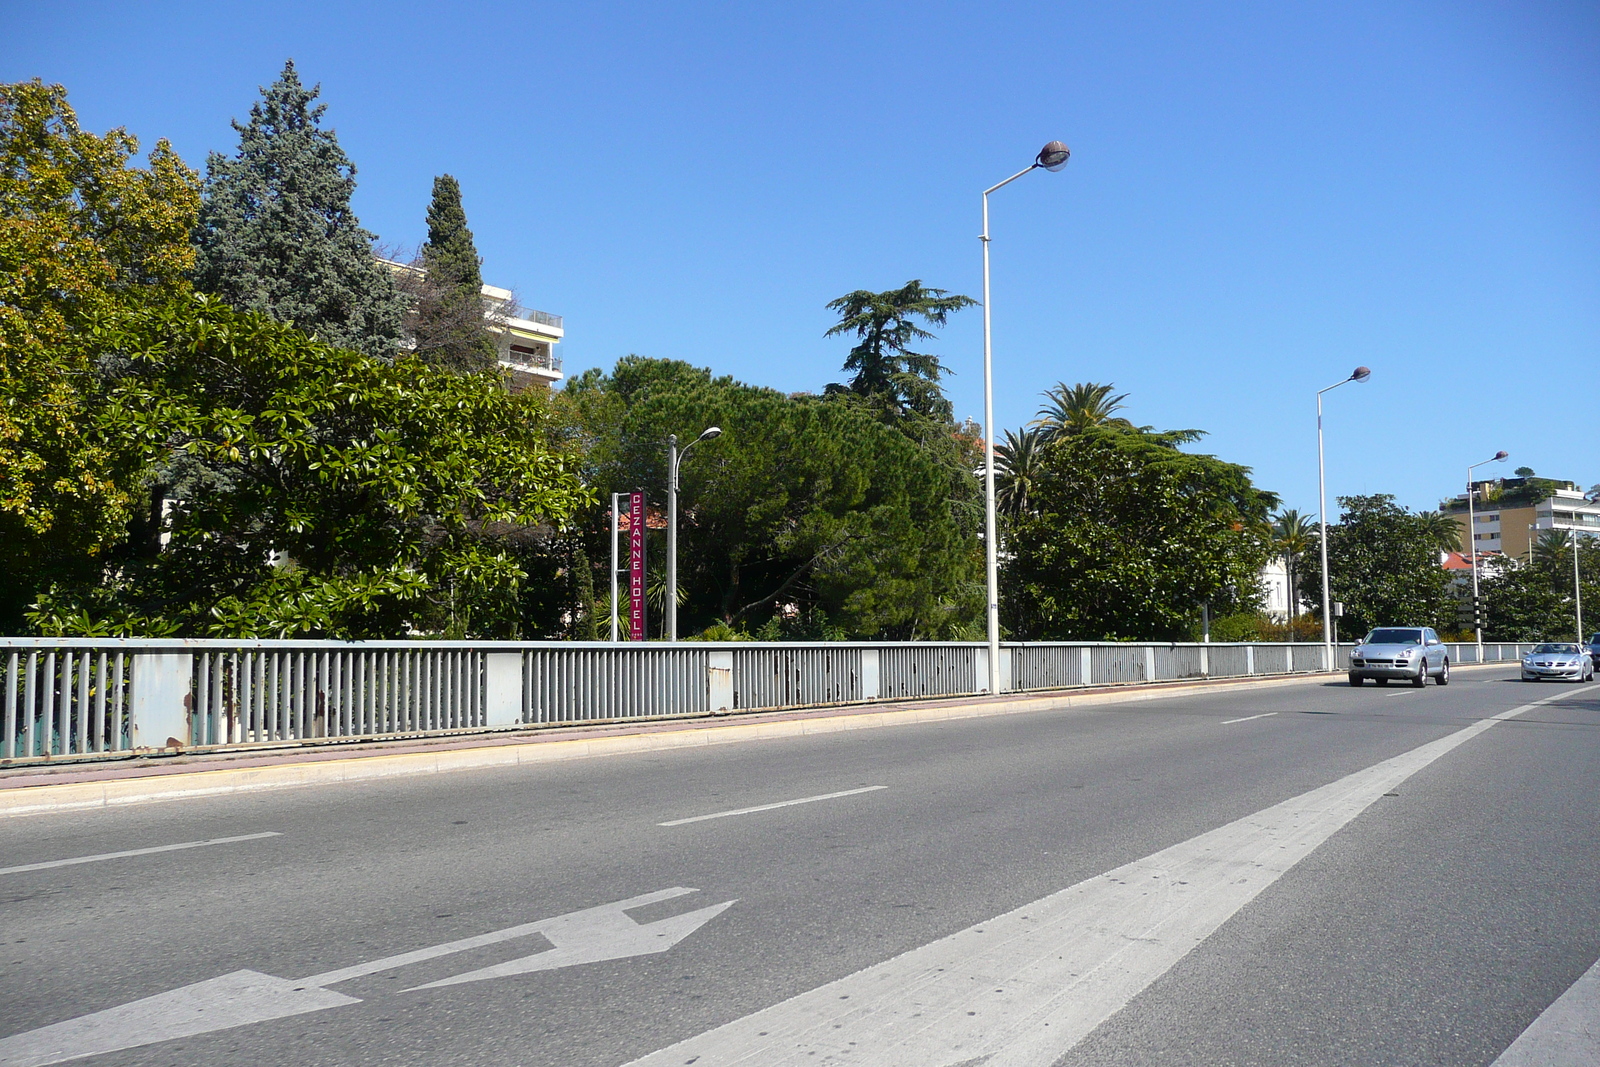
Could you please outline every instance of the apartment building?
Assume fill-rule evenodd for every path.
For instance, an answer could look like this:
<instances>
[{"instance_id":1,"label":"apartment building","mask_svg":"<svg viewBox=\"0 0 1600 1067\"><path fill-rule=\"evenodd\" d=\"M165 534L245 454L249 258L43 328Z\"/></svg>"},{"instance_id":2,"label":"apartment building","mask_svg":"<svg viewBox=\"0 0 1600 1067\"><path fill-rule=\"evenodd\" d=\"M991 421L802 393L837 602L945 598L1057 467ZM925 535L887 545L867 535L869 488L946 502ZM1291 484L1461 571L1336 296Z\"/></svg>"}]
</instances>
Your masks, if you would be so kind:
<instances>
[{"instance_id":1,"label":"apartment building","mask_svg":"<svg viewBox=\"0 0 1600 1067\"><path fill-rule=\"evenodd\" d=\"M1473 514L1469 523L1467 493L1460 494L1446 504L1446 510L1462 526L1462 550L1481 556L1486 553L1500 553L1527 560L1533 543L1546 530L1560 530L1600 537L1600 501L1589 500L1570 482L1551 485L1544 479L1514 478L1473 483Z\"/></svg>"},{"instance_id":2,"label":"apartment building","mask_svg":"<svg viewBox=\"0 0 1600 1067\"><path fill-rule=\"evenodd\" d=\"M516 304L513 291L484 283L481 289L484 304L485 326L494 338L498 361L512 390L517 391L533 388L548 390L563 378L561 357L554 348L564 339L563 317ZM418 266L380 258L381 262L397 274L404 272L421 275L426 272Z\"/></svg>"}]
</instances>

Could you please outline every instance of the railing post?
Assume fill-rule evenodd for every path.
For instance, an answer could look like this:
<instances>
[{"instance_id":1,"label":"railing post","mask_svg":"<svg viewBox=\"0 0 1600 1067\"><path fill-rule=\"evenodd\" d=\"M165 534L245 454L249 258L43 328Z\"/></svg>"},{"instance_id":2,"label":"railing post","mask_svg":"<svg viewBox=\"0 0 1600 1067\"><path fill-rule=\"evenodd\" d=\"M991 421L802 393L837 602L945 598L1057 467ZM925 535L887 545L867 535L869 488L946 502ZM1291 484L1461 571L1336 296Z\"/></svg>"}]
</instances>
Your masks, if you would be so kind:
<instances>
[{"instance_id":1,"label":"railing post","mask_svg":"<svg viewBox=\"0 0 1600 1067\"><path fill-rule=\"evenodd\" d=\"M144 748L183 747L192 744L191 722L193 655L188 653L136 653L131 658L131 690L129 704L131 745L135 749Z\"/></svg>"},{"instance_id":2,"label":"railing post","mask_svg":"<svg viewBox=\"0 0 1600 1067\"><path fill-rule=\"evenodd\" d=\"M1080 650L1080 684L1089 685L1093 683L1093 667L1092 646L1085 645Z\"/></svg>"},{"instance_id":3,"label":"railing post","mask_svg":"<svg viewBox=\"0 0 1600 1067\"><path fill-rule=\"evenodd\" d=\"M861 655L861 695L863 700L874 700L880 696L880 651L876 649L863 649Z\"/></svg>"},{"instance_id":4,"label":"railing post","mask_svg":"<svg viewBox=\"0 0 1600 1067\"><path fill-rule=\"evenodd\" d=\"M1144 681L1150 683L1156 680L1155 650L1153 645L1145 645L1144 650Z\"/></svg>"},{"instance_id":5,"label":"railing post","mask_svg":"<svg viewBox=\"0 0 1600 1067\"><path fill-rule=\"evenodd\" d=\"M1245 649L1245 672L1247 676L1255 674L1255 649L1253 645L1246 644Z\"/></svg>"},{"instance_id":6,"label":"railing post","mask_svg":"<svg viewBox=\"0 0 1600 1067\"><path fill-rule=\"evenodd\" d=\"M1209 670L1209 650L1208 645L1202 643L1199 650L1200 662L1200 674L1202 678L1208 678L1210 673Z\"/></svg>"},{"instance_id":7,"label":"railing post","mask_svg":"<svg viewBox=\"0 0 1600 1067\"><path fill-rule=\"evenodd\" d=\"M523 655L519 652L490 652L485 655L485 725L489 727L506 727L521 724L523 691L522 666Z\"/></svg>"},{"instance_id":8,"label":"railing post","mask_svg":"<svg viewBox=\"0 0 1600 1067\"><path fill-rule=\"evenodd\" d=\"M733 653L729 651L712 651L708 653L707 678L708 709L714 713L734 710L733 664Z\"/></svg>"}]
</instances>

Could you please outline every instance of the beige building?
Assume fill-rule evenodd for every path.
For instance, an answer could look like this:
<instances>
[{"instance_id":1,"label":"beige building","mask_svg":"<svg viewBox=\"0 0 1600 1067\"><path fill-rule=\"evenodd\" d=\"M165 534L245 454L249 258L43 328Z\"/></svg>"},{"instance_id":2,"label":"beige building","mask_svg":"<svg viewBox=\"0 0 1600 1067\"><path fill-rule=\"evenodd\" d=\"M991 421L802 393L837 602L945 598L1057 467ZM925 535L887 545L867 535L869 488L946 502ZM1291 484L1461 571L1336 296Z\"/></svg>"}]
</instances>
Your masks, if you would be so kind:
<instances>
[{"instance_id":1,"label":"beige building","mask_svg":"<svg viewBox=\"0 0 1600 1067\"><path fill-rule=\"evenodd\" d=\"M1473 522L1469 523L1467 494L1461 494L1450 502L1449 512L1463 529L1462 549L1470 554L1501 553L1525 560L1529 558L1532 545L1542 532L1554 529L1600 536L1600 501L1589 501L1569 483L1567 488L1551 490L1540 500L1537 494L1516 494L1518 478L1501 482L1474 482ZM1501 506L1508 502L1514 506Z\"/></svg>"}]
</instances>

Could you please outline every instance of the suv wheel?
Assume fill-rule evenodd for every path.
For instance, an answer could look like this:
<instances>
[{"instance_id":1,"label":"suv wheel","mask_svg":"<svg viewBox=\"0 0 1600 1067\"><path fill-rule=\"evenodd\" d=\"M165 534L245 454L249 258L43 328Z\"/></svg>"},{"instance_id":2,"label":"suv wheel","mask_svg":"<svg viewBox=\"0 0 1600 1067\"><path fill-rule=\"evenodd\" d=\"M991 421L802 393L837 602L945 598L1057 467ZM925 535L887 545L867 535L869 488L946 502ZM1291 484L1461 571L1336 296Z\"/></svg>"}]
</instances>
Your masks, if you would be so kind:
<instances>
[{"instance_id":1,"label":"suv wheel","mask_svg":"<svg viewBox=\"0 0 1600 1067\"><path fill-rule=\"evenodd\" d=\"M1428 677L1428 670L1425 657L1419 665L1419 669L1417 675L1411 679L1411 684L1415 687L1425 687Z\"/></svg>"},{"instance_id":2,"label":"suv wheel","mask_svg":"<svg viewBox=\"0 0 1600 1067\"><path fill-rule=\"evenodd\" d=\"M1437 677L1437 684L1443 686L1449 684L1450 678L1450 664L1448 658L1445 658L1440 674Z\"/></svg>"},{"instance_id":3,"label":"suv wheel","mask_svg":"<svg viewBox=\"0 0 1600 1067\"><path fill-rule=\"evenodd\" d=\"M1363 676L1355 673L1350 673L1348 676L1349 685L1353 687L1359 687L1363 684L1364 680Z\"/></svg>"}]
</instances>

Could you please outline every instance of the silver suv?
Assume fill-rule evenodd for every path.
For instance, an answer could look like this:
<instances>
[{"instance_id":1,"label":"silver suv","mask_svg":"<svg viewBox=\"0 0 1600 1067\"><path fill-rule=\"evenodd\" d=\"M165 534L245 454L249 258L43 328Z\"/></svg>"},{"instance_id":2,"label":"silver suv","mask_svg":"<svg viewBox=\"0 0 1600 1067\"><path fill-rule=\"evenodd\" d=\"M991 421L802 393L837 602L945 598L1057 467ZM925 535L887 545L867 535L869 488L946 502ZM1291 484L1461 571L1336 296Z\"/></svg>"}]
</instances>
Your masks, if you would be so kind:
<instances>
[{"instance_id":1,"label":"silver suv","mask_svg":"<svg viewBox=\"0 0 1600 1067\"><path fill-rule=\"evenodd\" d=\"M1349 653L1349 685L1360 686L1369 677L1382 687L1392 679L1406 680L1416 687L1423 687L1431 674L1440 686L1449 684L1450 668L1448 650L1433 629L1424 627L1379 627L1367 634Z\"/></svg>"}]
</instances>

